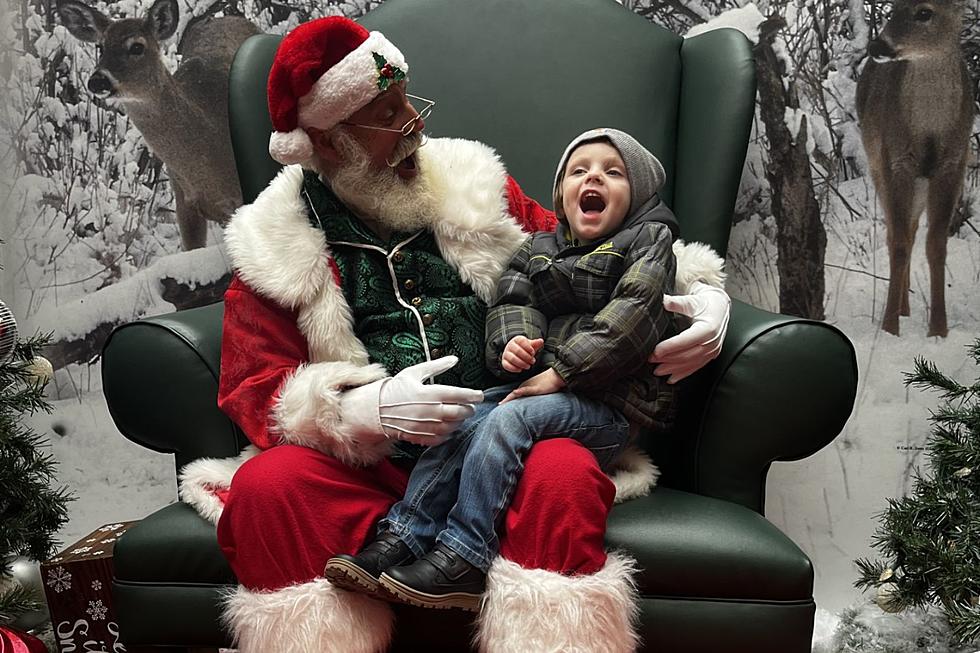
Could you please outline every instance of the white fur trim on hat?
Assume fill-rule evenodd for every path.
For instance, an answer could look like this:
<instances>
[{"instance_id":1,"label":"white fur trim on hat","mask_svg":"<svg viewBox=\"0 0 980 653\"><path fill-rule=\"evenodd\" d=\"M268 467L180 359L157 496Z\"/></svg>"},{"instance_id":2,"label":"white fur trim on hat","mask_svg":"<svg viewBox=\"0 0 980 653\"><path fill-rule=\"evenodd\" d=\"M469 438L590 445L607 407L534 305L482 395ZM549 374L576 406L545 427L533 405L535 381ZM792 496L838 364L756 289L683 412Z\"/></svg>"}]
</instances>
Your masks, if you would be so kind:
<instances>
[{"instance_id":1,"label":"white fur trim on hat","mask_svg":"<svg viewBox=\"0 0 980 653\"><path fill-rule=\"evenodd\" d=\"M298 122L299 127L311 127L323 130L329 129L374 99L381 92L378 86L379 72L374 59L375 53L383 56L388 63L406 73L408 69L403 54L379 32L371 32L368 38L339 62L326 71L315 83L309 92L299 99Z\"/></svg>"},{"instance_id":2,"label":"white fur trim on hat","mask_svg":"<svg viewBox=\"0 0 980 653\"><path fill-rule=\"evenodd\" d=\"M313 153L313 144L305 130L301 128L297 128L289 132L273 132L270 137L269 152L273 159L284 165L300 164L308 162L311 158Z\"/></svg>"},{"instance_id":3,"label":"white fur trim on hat","mask_svg":"<svg viewBox=\"0 0 980 653\"><path fill-rule=\"evenodd\" d=\"M241 586L227 598L222 618L231 632L239 653L379 653L388 649L393 633L394 618L390 606L379 600L339 589L325 579L319 579L270 592L250 591Z\"/></svg>"},{"instance_id":4,"label":"white fur trim on hat","mask_svg":"<svg viewBox=\"0 0 980 653\"><path fill-rule=\"evenodd\" d=\"M481 653L512 653L516 651L579 653L630 653L636 650L639 638L633 627L638 613L636 586L632 578L636 568L635 561L621 554L609 553L605 566L594 574L573 576L537 569L526 569L501 557L495 558L487 577L487 588L478 623L477 640Z\"/></svg>"}]
</instances>

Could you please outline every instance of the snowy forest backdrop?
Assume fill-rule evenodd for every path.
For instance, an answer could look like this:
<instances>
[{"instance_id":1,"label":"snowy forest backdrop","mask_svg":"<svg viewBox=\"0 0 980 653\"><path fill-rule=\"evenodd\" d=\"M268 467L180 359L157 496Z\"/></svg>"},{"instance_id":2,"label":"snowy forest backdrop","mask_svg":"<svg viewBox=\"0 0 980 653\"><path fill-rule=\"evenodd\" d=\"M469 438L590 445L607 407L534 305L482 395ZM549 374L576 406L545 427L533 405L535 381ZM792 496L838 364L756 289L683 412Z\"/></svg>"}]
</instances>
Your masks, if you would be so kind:
<instances>
[{"instance_id":1,"label":"snowy forest backdrop","mask_svg":"<svg viewBox=\"0 0 980 653\"><path fill-rule=\"evenodd\" d=\"M856 600L854 558L870 554L870 536L886 498L903 495L918 461L933 398L904 388L901 372L911 370L913 354L921 354L964 381L975 371L964 363L964 349L980 332L980 123L974 122L963 194L951 225L946 266L949 337L927 337L929 286L922 227L912 256L910 316L903 319L900 338L880 330L889 273L884 224L858 128L854 94L869 42L888 18L892 5L881 0L758 0L622 0L624 7L683 35L711 23L737 26L755 42L761 94L728 253L729 293L756 306L824 318L841 328L857 345L861 378L856 409L843 434L830 447L804 462L776 464L769 478L767 515L808 553L815 565L817 606L835 612ZM11 306L24 331L53 330L56 344L49 354L58 371L51 388L56 413L37 417L37 431L48 434L61 465L60 478L80 495L61 539L68 543L103 523L138 518L176 499L172 459L127 443L115 432L101 396L98 350L113 324L214 300L228 276L219 227L209 222L206 248L182 251L169 172L119 105L93 96L86 87L98 57L97 48L70 35L57 17L54 0L10 0L0 17L0 197L3 201L1 298ZM307 19L330 14L360 15L382 3L370 0L180 0L177 33L160 45L165 64L173 72L179 63L178 43L192 19L241 14L263 32L283 33ZM980 69L980 1L966 0L962 40L975 98ZM125 0L92 4L113 18L145 15L151 1Z\"/></svg>"}]
</instances>

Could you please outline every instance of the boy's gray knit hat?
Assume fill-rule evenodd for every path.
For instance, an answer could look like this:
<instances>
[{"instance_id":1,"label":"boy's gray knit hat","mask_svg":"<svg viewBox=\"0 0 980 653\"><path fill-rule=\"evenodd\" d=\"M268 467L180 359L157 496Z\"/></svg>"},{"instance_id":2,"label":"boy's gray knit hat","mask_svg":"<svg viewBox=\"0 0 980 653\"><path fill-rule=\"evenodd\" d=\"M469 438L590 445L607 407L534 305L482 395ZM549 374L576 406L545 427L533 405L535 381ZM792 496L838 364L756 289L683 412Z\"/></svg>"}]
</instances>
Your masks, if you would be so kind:
<instances>
[{"instance_id":1,"label":"boy's gray knit hat","mask_svg":"<svg viewBox=\"0 0 980 653\"><path fill-rule=\"evenodd\" d=\"M567 220L559 199L560 185L563 179L565 166L573 150L586 142L606 140L616 148L624 162L631 188L631 202L628 217L647 202L665 184L665 171L660 161L633 137L622 131L611 128L598 128L586 131L572 140L563 153L556 172L553 193L554 210L560 220Z\"/></svg>"}]
</instances>

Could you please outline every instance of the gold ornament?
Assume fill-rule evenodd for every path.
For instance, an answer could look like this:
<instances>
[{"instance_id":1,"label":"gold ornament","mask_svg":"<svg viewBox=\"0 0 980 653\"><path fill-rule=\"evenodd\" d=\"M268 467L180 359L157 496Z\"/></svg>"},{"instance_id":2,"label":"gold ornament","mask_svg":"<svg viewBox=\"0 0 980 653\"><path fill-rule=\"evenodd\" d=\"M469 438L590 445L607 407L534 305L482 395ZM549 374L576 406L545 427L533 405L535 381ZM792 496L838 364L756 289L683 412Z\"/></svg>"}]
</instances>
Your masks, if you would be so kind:
<instances>
[{"instance_id":1,"label":"gold ornament","mask_svg":"<svg viewBox=\"0 0 980 653\"><path fill-rule=\"evenodd\" d=\"M964 478L968 476L972 473L972 468L968 467L964 467L954 472L954 476L960 478Z\"/></svg>"},{"instance_id":2,"label":"gold ornament","mask_svg":"<svg viewBox=\"0 0 980 653\"><path fill-rule=\"evenodd\" d=\"M51 380L54 376L54 372L52 364L45 357L37 356L24 369L40 383L45 383Z\"/></svg>"},{"instance_id":3,"label":"gold ornament","mask_svg":"<svg viewBox=\"0 0 980 653\"><path fill-rule=\"evenodd\" d=\"M898 597L898 588L895 583L889 582L883 584L878 587L875 602L879 608L886 612L895 613L902 611L904 607Z\"/></svg>"},{"instance_id":4,"label":"gold ornament","mask_svg":"<svg viewBox=\"0 0 980 653\"><path fill-rule=\"evenodd\" d=\"M894 571L890 568L886 568L879 577L879 582L884 582L890 580L894 575Z\"/></svg>"}]
</instances>

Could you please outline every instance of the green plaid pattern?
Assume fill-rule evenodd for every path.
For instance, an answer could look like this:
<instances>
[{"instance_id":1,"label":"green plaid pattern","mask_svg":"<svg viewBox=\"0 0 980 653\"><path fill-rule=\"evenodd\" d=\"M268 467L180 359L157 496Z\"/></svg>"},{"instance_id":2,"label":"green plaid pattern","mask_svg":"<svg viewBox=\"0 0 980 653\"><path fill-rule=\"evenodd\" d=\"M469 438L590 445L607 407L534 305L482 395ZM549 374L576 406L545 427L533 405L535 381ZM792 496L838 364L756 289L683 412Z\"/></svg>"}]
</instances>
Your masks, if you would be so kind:
<instances>
[{"instance_id":1,"label":"green plaid pattern","mask_svg":"<svg viewBox=\"0 0 980 653\"><path fill-rule=\"evenodd\" d=\"M506 380L517 380L552 366L566 381L570 390L599 399L622 412L632 422L646 428L668 429L676 414L675 388L653 374L647 359L659 341L677 332L672 314L663 309L663 294L673 292L676 264L672 249L673 236L668 225L648 218L667 210L662 204L644 220L634 221L606 241L577 247L566 238L567 228L563 223L555 234L539 233L529 238L515 255L498 283L496 299L487 316L487 366L493 373ZM520 375L510 374L501 369L500 359L507 342L518 334L546 340L536 368Z\"/></svg>"}]
</instances>

